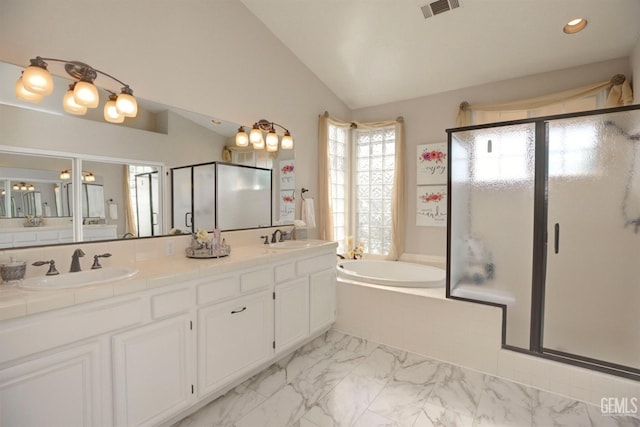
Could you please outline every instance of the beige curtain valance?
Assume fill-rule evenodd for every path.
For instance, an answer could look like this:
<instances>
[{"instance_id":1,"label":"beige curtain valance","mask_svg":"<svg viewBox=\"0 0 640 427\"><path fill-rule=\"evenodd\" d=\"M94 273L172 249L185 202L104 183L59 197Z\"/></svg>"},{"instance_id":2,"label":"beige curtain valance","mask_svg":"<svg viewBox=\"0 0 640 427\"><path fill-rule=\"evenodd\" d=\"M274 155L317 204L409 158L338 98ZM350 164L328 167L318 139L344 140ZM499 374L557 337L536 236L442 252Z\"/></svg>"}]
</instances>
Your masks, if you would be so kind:
<instances>
[{"instance_id":1,"label":"beige curtain valance","mask_svg":"<svg viewBox=\"0 0 640 427\"><path fill-rule=\"evenodd\" d=\"M531 110L585 97L591 95L595 94L603 90L610 90L604 107L612 107L630 105L633 101L633 92L631 86L625 76L621 74L617 74L607 81L595 83L559 92L526 99L497 103L490 103L470 104L465 101L460 104L457 116L457 126L468 126L472 124L472 112L475 111L516 111Z\"/></svg>"}]
</instances>

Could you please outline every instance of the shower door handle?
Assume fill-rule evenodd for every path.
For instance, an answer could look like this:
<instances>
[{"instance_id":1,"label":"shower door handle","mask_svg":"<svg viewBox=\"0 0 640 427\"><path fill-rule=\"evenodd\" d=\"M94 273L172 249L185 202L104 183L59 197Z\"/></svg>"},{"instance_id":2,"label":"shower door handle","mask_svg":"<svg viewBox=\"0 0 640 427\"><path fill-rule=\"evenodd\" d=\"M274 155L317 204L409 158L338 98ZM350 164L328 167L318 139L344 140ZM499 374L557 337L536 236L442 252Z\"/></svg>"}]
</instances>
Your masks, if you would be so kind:
<instances>
[{"instance_id":1,"label":"shower door handle","mask_svg":"<svg viewBox=\"0 0 640 427\"><path fill-rule=\"evenodd\" d=\"M559 246L560 228L559 223L555 223L554 230L555 237L554 238L554 250L555 254L558 254L559 252Z\"/></svg>"}]
</instances>

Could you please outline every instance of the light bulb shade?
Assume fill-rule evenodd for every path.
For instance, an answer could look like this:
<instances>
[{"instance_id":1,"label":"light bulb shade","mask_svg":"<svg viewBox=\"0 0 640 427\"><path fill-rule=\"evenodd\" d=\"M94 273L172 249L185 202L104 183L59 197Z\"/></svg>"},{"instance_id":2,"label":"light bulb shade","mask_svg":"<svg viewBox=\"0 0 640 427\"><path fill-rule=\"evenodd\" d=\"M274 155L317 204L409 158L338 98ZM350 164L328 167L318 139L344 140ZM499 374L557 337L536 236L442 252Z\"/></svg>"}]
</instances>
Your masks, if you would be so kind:
<instances>
[{"instance_id":1,"label":"light bulb shade","mask_svg":"<svg viewBox=\"0 0 640 427\"><path fill-rule=\"evenodd\" d=\"M279 141L278 136L274 131L270 131L267 135L266 140L266 144L268 149L270 148L272 149L268 151L277 151Z\"/></svg>"},{"instance_id":2,"label":"light bulb shade","mask_svg":"<svg viewBox=\"0 0 640 427\"><path fill-rule=\"evenodd\" d=\"M85 173L87 174L83 174L84 180L87 182L95 182L96 178L94 177L96 176L91 173Z\"/></svg>"},{"instance_id":3,"label":"light bulb shade","mask_svg":"<svg viewBox=\"0 0 640 427\"><path fill-rule=\"evenodd\" d=\"M243 128L239 128L235 138L236 146L243 147L247 147L249 143L249 137Z\"/></svg>"},{"instance_id":4,"label":"light bulb shade","mask_svg":"<svg viewBox=\"0 0 640 427\"><path fill-rule=\"evenodd\" d=\"M14 184L12 187L12 189L17 191L20 190L20 186L18 184Z\"/></svg>"},{"instance_id":5,"label":"light bulb shade","mask_svg":"<svg viewBox=\"0 0 640 427\"><path fill-rule=\"evenodd\" d=\"M49 95L52 93L54 85L52 77L46 68L34 65L31 65L25 69L22 75L23 83L24 88L29 92L40 95Z\"/></svg>"},{"instance_id":6,"label":"light bulb shade","mask_svg":"<svg viewBox=\"0 0 640 427\"><path fill-rule=\"evenodd\" d=\"M87 111L87 107L76 103L73 90L69 89L65 94L63 98L63 105L64 111L70 114L77 115L84 115ZM63 179L68 179L67 177Z\"/></svg>"},{"instance_id":7,"label":"light bulb shade","mask_svg":"<svg viewBox=\"0 0 640 427\"><path fill-rule=\"evenodd\" d=\"M293 149L293 139L291 135L287 132L282 138L281 144L281 148L285 150Z\"/></svg>"},{"instance_id":8,"label":"light bulb shade","mask_svg":"<svg viewBox=\"0 0 640 427\"><path fill-rule=\"evenodd\" d=\"M119 112L116 105L116 99L111 99L105 103L104 110L104 118L107 122L114 123L122 123L125 119L124 115Z\"/></svg>"},{"instance_id":9,"label":"light bulb shade","mask_svg":"<svg viewBox=\"0 0 640 427\"><path fill-rule=\"evenodd\" d=\"M60 179L66 180L71 178L70 171L68 170L63 170L60 174Z\"/></svg>"},{"instance_id":10,"label":"light bulb shade","mask_svg":"<svg viewBox=\"0 0 640 427\"><path fill-rule=\"evenodd\" d=\"M116 101L116 106L119 112L125 117L136 117L138 109L137 101L134 96L128 93L122 92L124 93L119 94Z\"/></svg>"},{"instance_id":11,"label":"light bulb shade","mask_svg":"<svg viewBox=\"0 0 640 427\"><path fill-rule=\"evenodd\" d=\"M75 84L74 93L74 99L77 104L84 106L88 108L97 108L99 101L99 97L98 90L94 84L90 82L84 81L79 81Z\"/></svg>"},{"instance_id":12,"label":"light bulb shade","mask_svg":"<svg viewBox=\"0 0 640 427\"><path fill-rule=\"evenodd\" d=\"M24 184L23 183L20 187L20 190L23 191L27 191L28 187Z\"/></svg>"},{"instance_id":13,"label":"light bulb shade","mask_svg":"<svg viewBox=\"0 0 640 427\"><path fill-rule=\"evenodd\" d=\"M265 144L264 139L261 138L259 141L260 142L252 143L254 149L259 150L260 150L265 148Z\"/></svg>"},{"instance_id":14,"label":"light bulb shade","mask_svg":"<svg viewBox=\"0 0 640 427\"><path fill-rule=\"evenodd\" d=\"M18 99L28 102L35 103L39 103L43 100L43 95L38 94L30 92L24 88L22 77L17 80L15 87L15 94Z\"/></svg>"},{"instance_id":15,"label":"light bulb shade","mask_svg":"<svg viewBox=\"0 0 640 427\"><path fill-rule=\"evenodd\" d=\"M254 125L249 135L249 139L252 144L260 144L263 139L262 131L256 126L258 125Z\"/></svg>"},{"instance_id":16,"label":"light bulb shade","mask_svg":"<svg viewBox=\"0 0 640 427\"><path fill-rule=\"evenodd\" d=\"M29 185L28 187L28 191L35 191L35 189L34 185Z\"/></svg>"}]
</instances>

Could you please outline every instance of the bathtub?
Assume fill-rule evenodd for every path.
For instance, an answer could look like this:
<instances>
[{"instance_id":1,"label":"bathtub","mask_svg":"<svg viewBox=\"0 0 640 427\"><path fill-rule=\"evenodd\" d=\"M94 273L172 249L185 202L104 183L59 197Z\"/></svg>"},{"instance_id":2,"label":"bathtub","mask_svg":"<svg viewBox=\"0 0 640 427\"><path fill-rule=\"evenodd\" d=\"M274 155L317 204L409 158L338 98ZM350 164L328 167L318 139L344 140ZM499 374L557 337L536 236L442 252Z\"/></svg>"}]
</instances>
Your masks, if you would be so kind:
<instances>
[{"instance_id":1,"label":"bathtub","mask_svg":"<svg viewBox=\"0 0 640 427\"><path fill-rule=\"evenodd\" d=\"M445 286L445 282L446 274L445 270L435 267L419 264L410 263L398 261L374 260L346 260L338 263L337 270L338 278L377 285L414 288L440 288Z\"/></svg>"}]
</instances>

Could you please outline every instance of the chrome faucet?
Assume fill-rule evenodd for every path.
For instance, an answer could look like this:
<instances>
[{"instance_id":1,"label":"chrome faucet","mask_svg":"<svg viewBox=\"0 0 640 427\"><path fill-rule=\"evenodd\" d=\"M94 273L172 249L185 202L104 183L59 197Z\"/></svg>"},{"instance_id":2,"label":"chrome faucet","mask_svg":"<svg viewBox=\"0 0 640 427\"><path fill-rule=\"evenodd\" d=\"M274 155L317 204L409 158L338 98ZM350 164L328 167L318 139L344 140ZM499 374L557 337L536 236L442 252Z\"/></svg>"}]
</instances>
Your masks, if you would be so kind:
<instances>
[{"instance_id":1,"label":"chrome faucet","mask_svg":"<svg viewBox=\"0 0 640 427\"><path fill-rule=\"evenodd\" d=\"M80 272L81 268L79 258L84 256L86 254L81 250L83 249L76 249L73 254L72 256L72 260L69 272Z\"/></svg>"}]
</instances>

